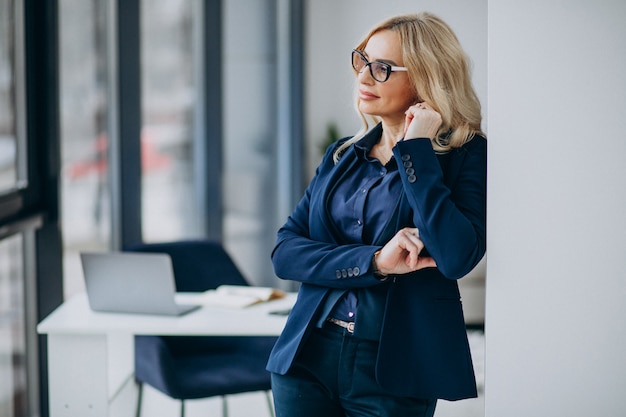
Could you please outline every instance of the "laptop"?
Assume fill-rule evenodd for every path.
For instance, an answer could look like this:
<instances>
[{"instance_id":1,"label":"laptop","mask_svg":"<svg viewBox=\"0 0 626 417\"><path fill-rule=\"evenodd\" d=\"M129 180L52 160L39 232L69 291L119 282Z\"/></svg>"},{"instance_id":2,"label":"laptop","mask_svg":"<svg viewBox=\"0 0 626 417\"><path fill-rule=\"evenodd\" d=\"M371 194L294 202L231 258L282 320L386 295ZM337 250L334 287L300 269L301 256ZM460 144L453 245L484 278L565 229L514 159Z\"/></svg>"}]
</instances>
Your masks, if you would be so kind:
<instances>
[{"instance_id":1,"label":"laptop","mask_svg":"<svg viewBox=\"0 0 626 417\"><path fill-rule=\"evenodd\" d=\"M175 303L175 281L170 255L157 253L113 252L96 252L92 253L82 252L80 256L83 269L87 295L90 307L93 311L106 312L148 314L171 316L178 316L193 311L201 305L183 305Z\"/></svg>"}]
</instances>

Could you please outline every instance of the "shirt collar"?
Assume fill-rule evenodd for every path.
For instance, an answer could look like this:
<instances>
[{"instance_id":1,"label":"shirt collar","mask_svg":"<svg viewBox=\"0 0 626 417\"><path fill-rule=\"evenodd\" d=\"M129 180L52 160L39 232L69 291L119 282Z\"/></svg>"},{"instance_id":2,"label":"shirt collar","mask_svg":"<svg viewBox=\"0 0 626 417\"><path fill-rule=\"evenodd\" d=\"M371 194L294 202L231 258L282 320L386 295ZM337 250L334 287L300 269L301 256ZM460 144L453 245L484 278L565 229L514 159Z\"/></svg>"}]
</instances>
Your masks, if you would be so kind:
<instances>
[{"instance_id":1,"label":"shirt collar","mask_svg":"<svg viewBox=\"0 0 626 417\"><path fill-rule=\"evenodd\" d=\"M382 123L380 123L366 133L363 138L362 138L354 144L355 150L360 157L366 158L374 145L379 142L382 134Z\"/></svg>"},{"instance_id":2,"label":"shirt collar","mask_svg":"<svg viewBox=\"0 0 626 417\"><path fill-rule=\"evenodd\" d=\"M369 161L379 161L374 158L370 157L369 154L372 148L375 144L379 142L382 135L382 125L380 122L379 124L366 133L365 136L354 144L356 154L358 158ZM392 156L385 166L386 168L390 169L394 169L397 165L395 160L393 156Z\"/></svg>"}]
</instances>

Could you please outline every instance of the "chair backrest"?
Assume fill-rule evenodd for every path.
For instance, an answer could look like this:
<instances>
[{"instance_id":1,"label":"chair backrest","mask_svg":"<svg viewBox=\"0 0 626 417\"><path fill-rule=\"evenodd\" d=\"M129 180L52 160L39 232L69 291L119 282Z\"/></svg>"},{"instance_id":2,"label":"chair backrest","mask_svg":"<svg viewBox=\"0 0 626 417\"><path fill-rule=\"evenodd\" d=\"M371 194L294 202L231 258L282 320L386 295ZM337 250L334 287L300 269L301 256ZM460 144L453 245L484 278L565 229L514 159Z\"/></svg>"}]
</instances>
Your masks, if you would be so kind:
<instances>
[{"instance_id":1,"label":"chair backrest","mask_svg":"<svg viewBox=\"0 0 626 417\"><path fill-rule=\"evenodd\" d=\"M244 277L232 259L219 242L207 240L183 240L178 241L155 243L143 243L130 245L123 250L127 251L161 253L166 253L170 255L174 271L177 291L186 292L198 292L216 288L220 285L249 285Z\"/></svg>"}]
</instances>

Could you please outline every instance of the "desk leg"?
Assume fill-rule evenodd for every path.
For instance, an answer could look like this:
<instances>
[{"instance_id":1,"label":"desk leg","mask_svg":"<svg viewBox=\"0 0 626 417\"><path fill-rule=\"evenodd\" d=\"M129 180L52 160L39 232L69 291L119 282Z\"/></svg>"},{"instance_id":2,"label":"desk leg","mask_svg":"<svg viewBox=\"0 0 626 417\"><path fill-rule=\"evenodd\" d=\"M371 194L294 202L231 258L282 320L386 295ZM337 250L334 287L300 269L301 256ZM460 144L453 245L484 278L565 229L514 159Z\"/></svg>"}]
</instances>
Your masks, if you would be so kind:
<instances>
[{"instance_id":1,"label":"desk leg","mask_svg":"<svg viewBox=\"0 0 626 417\"><path fill-rule=\"evenodd\" d=\"M119 395L124 385L133 385L127 383L132 375L133 340L132 335L72 335L48 334L49 389L50 411L51 417L111 417L111 403L119 397L128 398L128 395ZM116 410L129 410L119 415L132 415L132 404L127 407L115 407Z\"/></svg>"}]
</instances>

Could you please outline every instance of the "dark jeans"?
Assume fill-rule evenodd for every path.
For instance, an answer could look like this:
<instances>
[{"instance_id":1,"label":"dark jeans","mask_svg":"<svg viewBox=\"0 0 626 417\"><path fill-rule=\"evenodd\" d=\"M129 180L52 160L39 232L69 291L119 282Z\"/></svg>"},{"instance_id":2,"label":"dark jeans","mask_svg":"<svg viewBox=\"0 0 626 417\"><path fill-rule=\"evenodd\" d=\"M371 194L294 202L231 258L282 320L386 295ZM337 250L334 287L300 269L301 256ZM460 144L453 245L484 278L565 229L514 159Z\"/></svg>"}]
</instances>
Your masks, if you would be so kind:
<instances>
[{"instance_id":1,"label":"dark jeans","mask_svg":"<svg viewBox=\"0 0 626 417\"><path fill-rule=\"evenodd\" d=\"M345 330L328 322L323 329L314 329L287 375L272 374L272 387L277 417L433 417L437 400L399 397L382 389L375 380L374 372L378 343L354 337Z\"/></svg>"}]
</instances>

